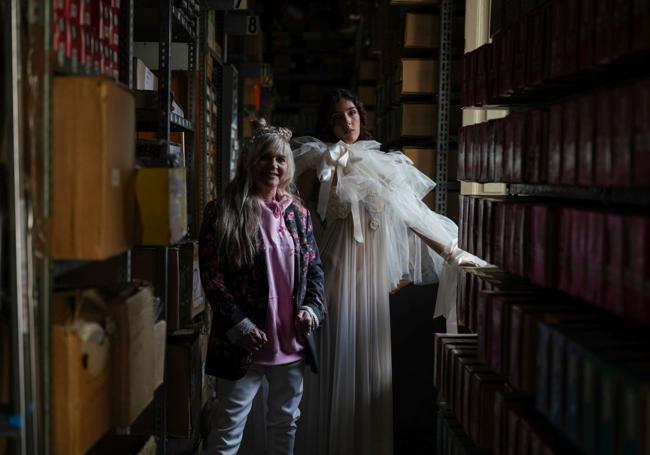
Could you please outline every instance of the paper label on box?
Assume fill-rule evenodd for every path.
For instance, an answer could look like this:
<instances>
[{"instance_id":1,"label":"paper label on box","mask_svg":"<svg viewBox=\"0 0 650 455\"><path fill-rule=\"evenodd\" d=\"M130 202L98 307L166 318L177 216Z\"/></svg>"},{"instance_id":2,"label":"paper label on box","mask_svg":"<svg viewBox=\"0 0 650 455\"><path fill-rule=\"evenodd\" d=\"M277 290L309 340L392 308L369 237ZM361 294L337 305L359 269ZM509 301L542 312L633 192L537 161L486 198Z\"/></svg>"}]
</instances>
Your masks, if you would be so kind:
<instances>
[{"instance_id":1,"label":"paper label on box","mask_svg":"<svg viewBox=\"0 0 650 455\"><path fill-rule=\"evenodd\" d=\"M111 178L112 186L115 187L120 187L121 185L121 174L119 169L115 168L114 167L111 171Z\"/></svg>"}]
</instances>

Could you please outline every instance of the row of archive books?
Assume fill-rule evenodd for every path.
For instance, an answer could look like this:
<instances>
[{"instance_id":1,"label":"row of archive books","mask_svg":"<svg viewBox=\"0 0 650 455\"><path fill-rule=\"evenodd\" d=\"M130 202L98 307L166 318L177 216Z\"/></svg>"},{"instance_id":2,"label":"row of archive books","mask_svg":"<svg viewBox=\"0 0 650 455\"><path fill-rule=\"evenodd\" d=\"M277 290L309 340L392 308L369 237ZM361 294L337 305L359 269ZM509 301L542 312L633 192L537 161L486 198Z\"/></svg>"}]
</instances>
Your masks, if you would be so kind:
<instances>
[{"instance_id":1,"label":"row of archive books","mask_svg":"<svg viewBox=\"0 0 650 455\"><path fill-rule=\"evenodd\" d=\"M645 78L634 83L618 86L571 98L543 109L513 113L504 118L461 128L459 138L459 179L467 181L570 185L613 187L649 187L650 180L650 78Z\"/></svg>"},{"instance_id":2,"label":"row of archive books","mask_svg":"<svg viewBox=\"0 0 650 455\"><path fill-rule=\"evenodd\" d=\"M478 299L476 335L453 336L437 334L435 372L436 387L479 447L498 453L540 453L532 448L549 436L556 442L564 439L584 453L615 453L636 454L649 453L650 441L645 430L650 422L650 348L646 334L616 324L596 311L551 293L542 293L531 285L526 286L516 279L511 283L498 268L460 272L475 275L485 288L479 292ZM512 425L504 415L503 402L499 394L516 398L518 417L528 416L533 420L526 424ZM535 435L530 428L542 431ZM512 452L512 446L519 447L518 451Z\"/></svg>"},{"instance_id":3,"label":"row of archive books","mask_svg":"<svg viewBox=\"0 0 650 455\"><path fill-rule=\"evenodd\" d=\"M530 396L527 401L509 385L503 376L492 371L477 358L477 338L475 334L454 335L446 334L436 334L435 344L436 364L434 383L440 398L458 423L453 428L455 438L451 438L451 445L443 424L439 424L439 437L447 438L437 442L443 449L442 454L450 452L444 450L450 446L465 448L472 446L461 436L463 432L481 453L490 453L495 455L518 454L540 454L557 455L575 452L570 443L541 416L535 411Z\"/></svg>"},{"instance_id":4,"label":"row of archive books","mask_svg":"<svg viewBox=\"0 0 650 455\"><path fill-rule=\"evenodd\" d=\"M595 208L591 206L528 200L524 202L514 199L483 198L460 196L461 231L458 239L461 247L513 274L529 278L532 283L543 287L561 290L575 297L600 307L636 324L650 327L650 293L646 284L650 281L650 217L646 214Z\"/></svg>"},{"instance_id":5,"label":"row of archive books","mask_svg":"<svg viewBox=\"0 0 650 455\"><path fill-rule=\"evenodd\" d=\"M494 36L492 42L464 55L463 79L461 101L462 106L482 105L498 103L516 94L525 94L543 87L556 88L562 79L594 71L598 65L608 64L648 51L650 47L650 4L645 0L552 0L531 11L517 22L505 28Z\"/></svg>"}]
</instances>

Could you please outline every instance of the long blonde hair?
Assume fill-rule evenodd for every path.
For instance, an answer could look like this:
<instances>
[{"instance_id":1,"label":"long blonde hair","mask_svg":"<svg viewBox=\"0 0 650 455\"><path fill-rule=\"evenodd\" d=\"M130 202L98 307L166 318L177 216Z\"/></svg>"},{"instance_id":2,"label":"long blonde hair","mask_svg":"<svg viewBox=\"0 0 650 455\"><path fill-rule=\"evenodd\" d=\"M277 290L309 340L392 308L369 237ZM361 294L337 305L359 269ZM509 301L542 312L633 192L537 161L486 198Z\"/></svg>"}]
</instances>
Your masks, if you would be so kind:
<instances>
[{"instance_id":1,"label":"long blonde hair","mask_svg":"<svg viewBox=\"0 0 650 455\"><path fill-rule=\"evenodd\" d=\"M258 249L258 228L261 209L253 191L254 183L251 170L264 154L270 150L283 151L287 162L287 171L279 183L278 196L289 195L294 203L298 202L295 187L292 183L295 171L295 165L289 143L291 136L290 130L283 128L267 127L263 122L258 129L245 145L237 167L235 178L227 185L222 202L222 208L215 223L218 242L217 250L219 255L224 258L232 265L238 268L252 265L254 259Z\"/></svg>"}]
</instances>

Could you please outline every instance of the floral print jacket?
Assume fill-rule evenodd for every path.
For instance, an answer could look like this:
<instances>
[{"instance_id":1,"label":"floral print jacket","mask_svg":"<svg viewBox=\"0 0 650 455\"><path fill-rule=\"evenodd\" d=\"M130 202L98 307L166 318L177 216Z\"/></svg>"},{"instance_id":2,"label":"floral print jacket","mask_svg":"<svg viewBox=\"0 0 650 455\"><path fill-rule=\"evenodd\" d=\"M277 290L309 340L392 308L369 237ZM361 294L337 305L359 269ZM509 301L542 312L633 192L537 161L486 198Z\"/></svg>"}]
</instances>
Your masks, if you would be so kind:
<instances>
[{"instance_id":1,"label":"floral print jacket","mask_svg":"<svg viewBox=\"0 0 650 455\"><path fill-rule=\"evenodd\" d=\"M252 355L238 345L231 342L225 334L247 317L259 327L265 327L268 302L268 288L267 267L262 242L252 265L246 268L236 269L217 254L217 236L215 224L221 205L220 201L212 201L206 206L199 241L199 258L202 285L207 299L214 312L206 362L206 373L230 380L235 380L244 376L252 361ZM293 306L296 315L300 307L307 306L322 323L325 317L324 296L324 277L318 249L314 238L312 222L308 210L292 203L285 211L284 217L286 226L293 238L295 246ZM318 371L318 365L312 331L307 338L305 345L306 361L314 371Z\"/></svg>"}]
</instances>

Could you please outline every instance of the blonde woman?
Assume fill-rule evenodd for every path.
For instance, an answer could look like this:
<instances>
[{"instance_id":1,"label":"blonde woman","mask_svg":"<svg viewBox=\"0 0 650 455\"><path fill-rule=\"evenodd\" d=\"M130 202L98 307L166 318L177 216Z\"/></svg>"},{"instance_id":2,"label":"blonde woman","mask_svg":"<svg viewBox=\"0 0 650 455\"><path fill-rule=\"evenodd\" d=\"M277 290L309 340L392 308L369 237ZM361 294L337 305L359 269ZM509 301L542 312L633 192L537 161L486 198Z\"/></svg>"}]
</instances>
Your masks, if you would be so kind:
<instances>
[{"instance_id":1,"label":"blonde woman","mask_svg":"<svg viewBox=\"0 0 650 455\"><path fill-rule=\"evenodd\" d=\"M213 201L206 206L200 236L200 264L202 284L214 314L205 373L217 376L218 414L216 425L218 454L228 455L237 453L253 400L265 377L269 385L266 420L267 448L269 454L292 454L303 386L303 365L308 364L317 372L317 363L311 334L323 321L325 314L323 302L323 274L318 251L314 239L310 215L291 190L294 165L289 143L291 132L283 128L268 127L262 123L245 147L234 180L227 186L223 199Z\"/></svg>"}]
</instances>

